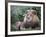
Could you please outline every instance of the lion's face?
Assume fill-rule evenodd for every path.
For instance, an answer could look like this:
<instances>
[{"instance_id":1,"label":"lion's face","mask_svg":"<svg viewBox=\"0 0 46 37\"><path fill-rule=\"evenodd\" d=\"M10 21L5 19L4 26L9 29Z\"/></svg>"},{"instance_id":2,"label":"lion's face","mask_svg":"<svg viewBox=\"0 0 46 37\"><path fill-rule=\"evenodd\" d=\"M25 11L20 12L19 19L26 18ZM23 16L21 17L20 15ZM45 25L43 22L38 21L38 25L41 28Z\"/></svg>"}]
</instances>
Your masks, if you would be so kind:
<instances>
[{"instance_id":1,"label":"lion's face","mask_svg":"<svg viewBox=\"0 0 46 37\"><path fill-rule=\"evenodd\" d=\"M31 22L32 21L33 15L31 12L28 12L26 16L26 20L27 22Z\"/></svg>"}]
</instances>

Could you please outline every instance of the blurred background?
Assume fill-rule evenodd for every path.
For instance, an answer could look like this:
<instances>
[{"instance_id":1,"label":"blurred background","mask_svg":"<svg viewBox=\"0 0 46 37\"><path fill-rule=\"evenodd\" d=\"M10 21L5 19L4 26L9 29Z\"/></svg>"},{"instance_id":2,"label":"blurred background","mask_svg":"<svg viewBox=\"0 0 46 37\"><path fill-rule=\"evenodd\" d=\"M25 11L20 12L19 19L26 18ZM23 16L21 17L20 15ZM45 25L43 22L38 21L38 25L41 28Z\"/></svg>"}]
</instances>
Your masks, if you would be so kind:
<instances>
[{"instance_id":1,"label":"blurred background","mask_svg":"<svg viewBox=\"0 0 46 37\"><path fill-rule=\"evenodd\" d=\"M10 10L11 8L11 13L10 11L11 15L11 31L16 31L16 27L15 29L16 24L15 26L16 21L23 21L24 17L23 15L26 14L26 10L31 10L32 9L37 11L37 15L39 18L41 23L41 7L29 6L19 6L11 5ZM29 29L28 28L28 30L29 30Z\"/></svg>"}]
</instances>

